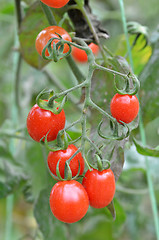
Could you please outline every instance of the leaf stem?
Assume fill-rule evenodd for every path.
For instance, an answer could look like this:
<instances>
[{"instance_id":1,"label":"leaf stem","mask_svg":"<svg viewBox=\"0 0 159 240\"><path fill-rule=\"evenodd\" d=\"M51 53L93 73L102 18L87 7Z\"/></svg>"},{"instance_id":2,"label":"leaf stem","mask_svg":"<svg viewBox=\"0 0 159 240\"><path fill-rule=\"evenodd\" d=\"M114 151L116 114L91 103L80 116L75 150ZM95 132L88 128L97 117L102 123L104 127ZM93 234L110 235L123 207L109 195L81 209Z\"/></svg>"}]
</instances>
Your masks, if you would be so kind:
<instances>
[{"instance_id":1,"label":"leaf stem","mask_svg":"<svg viewBox=\"0 0 159 240\"><path fill-rule=\"evenodd\" d=\"M157 240L159 240L159 226L158 213L156 200L155 195L152 178L151 177L150 167L147 156L145 158L146 170L148 186L149 190L150 197L152 209L155 226ZM124 31L126 38L127 45L129 58L132 69L133 71L133 59L132 57L131 50L129 42L128 33L126 24L126 20L124 6L123 0L119 0L122 17L122 19ZM141 139L143 144L145 145L146 143L145 129L144 128L142 119L141 112L139 112L139 126Z\"/></svg>"},{"instance_id":2,"label":"leaf stem","mask_svg":"<svg viewBox=\"0 0 159 240\"><path fill-rule=\"evenodd\" d=\"M20 26L22 19L21 9L20 2L21 4L21 0L15 0L15 5L17 20L18 28L19 30Z\"/></svg>"},{"instance_id":3,"label":"leaf stem","mask_svg":"<svg viewBox=\"0 0 159 240\"><path fill-rule=\"evenodd\" d=\"M73 59L71 55L69 55L66 59L72 71L79 83L85 80L85 77L82 73L77 65Z\"/></svg>"},{"instance_id":4,"label":"leaf stem","mask_svg":"<svg viewBox=\"0 0 159 240\"><path fill-rule=\"evenodd\" d=\"M77 0L77 4L79 8L79 9L82 13L85 18L90 29L92 33L95 40L99 47L105 63L106 63L106 56L102 46L100 43L98 36L96 33L95 29L85 9L83 5L82 7L80 3L79 5Z\"/></svg>"},{"instance_id":5,"label":"leaf stem","mask_svg":"<svg viewBox=\"0 0 159 240\"><path fill-rule=\"evenodd\" d=\"M51 10L49 6L45 5L44 3L40 1L41 5L41 6L46 17L50 25L55 25L56 27L57 23Z\"/></svg>"},{"instance_id":6,"label":"leaf stem","mask_svg":"<svg viewBox=\"0 0 159 240\"><path fill-rule=\"evenodd\" d=\"M21 54L19 54L18 59L17 67L16 71L15 82L15 103L19 111L20 111L20 96L19 92L20 84L20 72L21 68L22 58Z\"/></svg>"},{"instance_id":7,"label":"leaf stem","mask_svg":"<svg viewBox=\"0 0 159 240\"><path fill-rule=\"evenodd\" d=\"M9 195L6 199L6 218L5 233L5 240L9 240L11 239L12 225L12 220L13 204L14 198L13 194L11 195Z\"/></svg>"},{"instance_id":8,"label":"leaf stem","mask_svg":"<svg viewBox=\"0 0 159 240\"><path fill-rule=\"evenodd\" d=\"M77 65L74 61L71 56L68 56L66 59L72 71L79 83L83 81L85 78L84 76ZM50 7L49 7L43 3L41 1L41 5L45 15L47 18L50 25L57 25L57 23L51 10Z\"/></svg>"}]
</instances>

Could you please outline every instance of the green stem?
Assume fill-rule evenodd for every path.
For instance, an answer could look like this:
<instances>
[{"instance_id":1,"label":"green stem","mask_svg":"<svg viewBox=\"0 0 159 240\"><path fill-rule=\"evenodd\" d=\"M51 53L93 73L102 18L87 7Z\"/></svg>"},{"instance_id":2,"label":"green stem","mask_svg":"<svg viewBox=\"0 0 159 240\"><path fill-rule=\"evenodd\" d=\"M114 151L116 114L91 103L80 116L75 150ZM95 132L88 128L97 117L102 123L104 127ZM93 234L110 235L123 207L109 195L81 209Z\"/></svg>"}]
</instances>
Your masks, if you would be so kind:
<instances>
[{"instance_id":1,"label":"green stem","mask_svg":"<svg viewBox=\"0 0 159 240\"><path fill-rule=\"evenodd\" d=\"M15 0L15 4L16 12L17 20L18 28L19 30L20 26L22 20L21 9L21 5L20 4L21 0Z\"/></svg>"},{"instance_id":2,"label":"green stem","mask_svg":"<svg viewBox=\"0 0 159 240\"><path fill-rule=\"evenodd\" d=\"M134 72L133 61L131 50L131 47L130 46L128 34L126 20L124 6L123 0L119 0L121 13L123 26L124 30L124 32L126 39L127 46L129 58L130 64L133 72Z\"/></svg>"},{"instance_id":3,"label":"green stem","mask_svg":"<svg viewBox=\"0 0 159 240\"><path fill-rule=\"evenodd\" d=\"M81 121L81 119L78 119L78 120L72 123L68 126L65 128L65 131L69 129L75 125L80 123Z\"/></svg>"},{"instance_id":4,"label":"green stem","mask_svg":"<svg viewBox=\"0 0 159 240\"><path fill-rule=\"evenodd\" d=\"M10 240L12 235L12 216L14 200L14 195L12 194L13 195L9 195L6 200L6 216L5 235L5 240ZM18 107L15 100L16 99L15 94L16 96L16 92L13 92L11 96L11 107L10 111L11 113L11 117L13 121L13 124L16 124L18 118L17 117L17 111ZM13 78L11 82L12 85L13 83L13 89L15 89L17 72L18 72L18 68L19 64L18 63L20 54L15 52L13 56ZM20 0L15 0L15 5L17 18L18 28L20 27L21 19L21 15ZM11 140L9 145L12 156L15 152L15 149L14 142ZM14 32L16 32L15 37L15 47L17 47L18 42L17 31Z\"/></svg>"},{"instance_id":5,"label":"green stem","mask_svg":"<svg viewBox=\"0 0 159 240\"><path fill-rule=\"evenodd\" d=\"M85 79L85 77L77 65L73 59L71 55L69 55L66 59L72 71L79 83L84 81Z\"/></svg>"},{"instance_id":6,"label":"green stem","mask_svg":"<svg viewBox=\"0 0 159 240\"><path fill-rule=\"evenodd\" d=\"M99 39L97 35L94 27L84 7L85 6L81 6L79 3L78 7L79 5L79 8L85 18L90 29L92 33L95 40L99 47L104 60L105 63L106 61L106 57L105 52L104 52L101 44L100 43ZM78 1L77 3L78 5Z\"/></svg>"},{"instance_id":7,"label":"green stem","mask_svg":"<svg viewBox=\"0 0 159 240\"><path fill-rule=\"evenodd\" d=\"M58 89L59 90L65 91L66 90L64 86L59 80L60 79L55 78L57 77L55 76L51 73L51 75L46 69L44 70L43 71L43 72L46 76L47 78L50 82L51 83L55 85ZM79 105L77 104L78 100L75 96L71 95L68 96L68 97L71 102L75 105L76 105L77 108L81 109Z\"/></svg>"},{"instance_id":8,"label":"green stem","mask_svg":"<svg viewBox=\"0 0 159 240\"><path fill-rule=\"evenodd\" d=\"M12 225L12 219L13 205L14 197L13 195L9 195L6 200L6 218L5 233L6 233L5 236L5 240L9 240L11 239Z\"/></svg>"},{"instance_id":9,"label":"green stem","mask_svg":"<svg viewBox=\"0 0 159 240\"><path fill-rule=\"evenodd\" d=\"M95 143L91 141L92 140L87 137L85 138L96 151L99 155L102 155L102 153L98 147L97 147Z\"/></svg>"},{"instance_id":10,"label":"green stem","mask_svg":"<svg viewBox=\"0 0 159 240\"><path fill-rule=\"evenodd\" d=\"M91 100L89 103L89 107L90 106L94 108L98 111L103 115L110 119L112 122L116 123L116 120L112 117L105 111L98 106Z\"/></svg>"},{"instance_id":11,"label":"green stem","mask_svg":"<svg viewBox=\"0 0 159 240\"><path fill-rule=\"evenodd\" d=\"M0 132L0 136L2 137L6 137L11 138L19 139L27 141L33 141L31 139L24 137L26 136L22 136L14 134L13 134L2 132Z\"/></svg>"},{"instance_id":12,"label":"green stem","mask_svg":"<svg viewBox=\"0 0 159 240\"><path fill-rule=\"evenodd\" d=\"M48 21L50 25L55 25L56 27L57 23L51 10L49 6L45 5L44 3L40 1L41 5L45 15L46 16Z\"/></svg>"},{"instance_id":13,"label":"green stem","mask_svg":"<svg viewBox=\"0 0 159 240\"><path fill-rule=\"evenodd\" d=\"M101 66L96 63L95 62L95 67L100 70L110 72L113 74L118 75L127 79L128 78L127 74L124 74L111 69Z\"/></svg>"},{"instance_id":14,"label":"green stem","mask_svg":"<svg viewBox=\"0 0 159 240\"><path fill-rule=\"evenodd\" d=\"M19 111L20 111L20 96L19 92L20 86L20 72L22 60L22 58L21 54L19 54L18 59L17 67L16 71L15 80L15 103Z\"/></svg>"},{"instance_id":15,"label":"green stem","mask_svg":"<svg viewBox=\"0 0 159 240\"><path fill-rule=\"evenodd\" d=\"M81 71L80 70L77 65L74 61L71 56L68 56L66 59L69 65L70 66L73 73L77 79L79 83L83 81L85 78ZM47 18L50 25L57 25L57 23L51 10L50 7L49 7L43 3L41 1L41 5L45 15Z\"/></svg>"},{"instance_id":16,"label":"green stem","mask_svg":"<svg viewBox=\"0 0 159 240\"><path fill-rule=\"evenodd\" d=\"M70 92L71 92L79 88L81 88L85 86L86 85L86 81L82 82L82 83L75 86L62 92L58 94L56 94L52 97L55 98L53 99L58 98L69 93Z\"/></svg>"},{"instance_id":17,"label":"green stem","mask_svg":"<svg viewBox=\"0 0 159 240\"><path fill-rule=\"evenodd\" d=\"M159 240L159 225L158 214L157 205L156 201L154 188L153 183L151 176L150 167L147 156L146 158L145 156L146 171L148 184L150 197L152 209L155 226L157 240ZM119 0L121 12L122 14L122 20L125 34L126 38L127 45L130 62L133 71L133 60L131 52L131 50L129 42L127 29L126 22L124 7L123 0ZM141 111L139 114L139 126L141 139L143 144L145 145L146 143L145 129L144 128L142 119L141 115Z\"/></svg>"}]
</instances>

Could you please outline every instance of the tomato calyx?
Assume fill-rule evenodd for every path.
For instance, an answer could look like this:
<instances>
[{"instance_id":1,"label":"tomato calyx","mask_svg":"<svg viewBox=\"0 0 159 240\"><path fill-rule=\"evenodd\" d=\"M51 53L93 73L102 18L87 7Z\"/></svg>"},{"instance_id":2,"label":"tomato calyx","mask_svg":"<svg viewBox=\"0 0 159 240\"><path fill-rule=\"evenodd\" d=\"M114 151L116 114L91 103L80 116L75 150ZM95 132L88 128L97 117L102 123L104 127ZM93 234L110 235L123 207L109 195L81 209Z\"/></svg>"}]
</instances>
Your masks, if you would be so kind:
<instances>
[{"instance_id":1,"label":"tomato calyx","mask_svg":"<svg viewBox=\"0 0 159 240\"><path fill-rule=\"evenodd\" d=\"M61 130L60 132L59 130L57 137L55 141L53 141L52 146L49 146L47 139L47 134L48 136L49 132L46 134L45 142L45 145L48 150L53 152L61 150L66 150L68 146L68 141L67 134L65 130Z\"/></svg>"},{"instance_id":2,"label":"tomato calyx","mask_svg":"<svg viewBox=\"0 0 159 240\"><path fill-rule=\"evenodd\" d=\"M71 160L80 152L80 149L79 149L67 160L66 160L65 164L64 177L61 176L60 171L59 164L60 166L61 157L58 161L56 167L56 175L50 171L52 170L49 169L49 166L48 168L50 173L53 177L53 178L57 180L62 181L74 180L78 178L80 173L81 167L80 162L78 159L78 164L79 166L77 174L73 177L72 178L72 173L71 169L69 165ZM65 149L60 148L58 149L54 150L56 151L63 150ZM53 151L53 149L51 149L49 150Z\"/></svg>"},{"instance_id":3,"label":"tomato calyx","mask_svg":"<svg viewBox=\"0 0 159 240\"><path fill-rule=\"evenodd\" d=\"M78 171L76 175L72 177L72 171L69 165L71 160L80 152L80 148L75 152L74 153L68 160L66 160L65 164L64 177L61 176L60 171L59 165L61 160L61 158L59 158L59 159L56 166L56 175L49 169L50 174L54 177L53 178L60 181L73 180L78 178L81 170L80 162L78 159L78 164L79 166ZM45 138L45 145L48 150L52 152L65 151L70 146L70 142L69 144L68 139L67 134L65 130L60 130L55 141L53 141L52 146L49 146L47 139L47 135L50 133L48 132Z\"/></svg>"},{"instance_id":4,"label":"tomato calyx","mask_svg":"<svg viewBox=\"0 0 159 240\"><path fill-rule=\"evenodd\" d=\"M103 120L101 120L101 122L99 124L97 129L98 133L99 136L104 139L115 140L123 140L123 139L128 137L130 134L130 130L128 126L125 122L121 121L119 123L114 119L115 120L113 123L111 119L110 121L110 128L112 132L112 135L108 135L108 136L103 134L103 131L101 129L102 123L103 125Z\"/></svg>"},{"instance_id":5,"label":"tomato calyx","mask_svg":"<svg viewBox=\"0 0 159 240\"><path fill-rule=\"evenodd\" d=\"M37 97L36 100L37 105L42 109L51 111L51 112L55 114L59 114L62 110L66 101L67 101L67 94L65 95L64 96L61 102L56 102L55 100L58 96L55 95L53 90L49 91L46 91L45 89L41 91ZM49 97L50 98L46 99L46 96L45 99L42 99L44 96L48 95L49 93Z\"/></svg>"},{"instance_id":6,"label":"tomato calyx","mask_svg":"<svg viewBox=\"0 0 159 240\"><path fill-rule=\"evenodd\" d=\"M138 79L135 75L130 72L129 72L126 77L125 80L125 86L122 90L117 87L116 79L114 82L115 88L118 93L122 95L128 94L129 95L135 95L138 91L140 87L140 83Z\"/></svg>"},{"instance_id":7,"label":"tomato calyx","mask_svg":"<svg viewBox=\"0 0 159 240\"><path fill-rule=\"evenodd\" d=\"M55 34L59 37L50 38L46 45L45 46L42 51L42 57L47 60L54 60L52 61L57 62L61 59L70 55L71 51L72 51L71 46L69 42L69 41L64 40L61 35L55 32ZM64 44L67 44L69 48L69 49L65 54L64 51ZM50 55L46 55L46 49L48 50L48 54ZM54 40L56 40L58 41L56 44Z\"/></svg>"},{"instance_id":8,"label":"tomato calyx","mask_svg":"<svg viewBox=\"0 0 159 240\"><path fill-rule=\"evenodd\" d=\"M96 153L95 155L96 161L96 166L91 164L90 162L89 165L90 165L92 169L97 169L95 170L101 171L109 169L111 164L110 165L110 161L102 158L103 157L99 156L100 155ZM103 164L106 163L105 165Z\"/></svg>"}]
</instances>

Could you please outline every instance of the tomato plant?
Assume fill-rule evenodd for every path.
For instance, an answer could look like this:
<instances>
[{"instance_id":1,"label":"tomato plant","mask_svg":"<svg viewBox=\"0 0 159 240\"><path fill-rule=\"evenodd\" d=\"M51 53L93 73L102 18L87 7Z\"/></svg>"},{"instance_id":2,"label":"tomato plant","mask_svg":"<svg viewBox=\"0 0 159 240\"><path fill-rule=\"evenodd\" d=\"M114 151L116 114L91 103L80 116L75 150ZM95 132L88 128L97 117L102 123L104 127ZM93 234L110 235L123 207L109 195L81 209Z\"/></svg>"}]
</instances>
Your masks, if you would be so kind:
<instances>
[{"instance_id":1,"label":"tomato plant","mask_svg":"<svg viewBox=\"0 0 159 240\"><path fill-rule=\"evenodd\" d=\"M125 94L127 95L121 95L117 93L112 99L111 101L110 108L112 116L119 122L120 122L120 120L126 123L129 123L133 121L136 117L139 111L139 102L136 96L135 95L131 95Z\"/></svg>"},{"instance_id":2,"label":"tomato plant","mask_svg":"<svg viewBox=\"0 0 159 240\"><path fill-rule=\"evenodd\" d=\"M89 202L87 193L83 186L78 182L74 180L69 180L71 181L61 181L55 184L52 189L51 191L50 198L50 207L52 212L55 217L61 221L68 223L73 223L80 220L82 218L83 218L87 211L89 206Z\"/></svg>"},{"instance_id":3,"label":"tomato plant","mask_svg":"<svg viewBox=\"0 0 159 240\"><path fill-rule=\"evenodd\" d=\"M113 199L115 192L115 178L113 173L111 169L108 169L100 171L95 169L90 170L92 171L88 170L86 173L83 179L82 183L84 187L85 188L89 198L90 206L94 207L95 208L102 208L107 206Z\"/></svg>"},{"instance_id":4,"label":"tomato plant","mask_svg":"<svg viewBox=\"0 0 159 240\"><path fill-rule=\"evenodd\" d=\"M36 39L35 45L38 53L41 55L42 55L42 51L45 46L51 38L59 38L58 34L65 40L70 41L71 43L71 38L67 31L61 27L57 26L49 26L41 31L38 35ZM69 46L66 44L64 44L64 48L63 53L67 53L69 50ZM54 39L52 43L52 49L53 47L53 42L57 43L59 41L58 39ZM45 55L47 56L49 55L48 51L46 48Z\"/></svg>"},{"instance_id":5,"label":"tomato plant","mask_svg":"<svg viewBox=\"0 0 159 240\"><path fill-rule=\"evenodd\" d=\"M86 52L84 50L74 47L72 49L72 55L74 59L78 62L85 63L89 60L88 59ZM96 55L97 55L99 51L99 49L98 45L97 45L93 43L92 43L88 45L90 49L91 49L95 56Z\"/></svg>"},{"instance_id":6,"label":"tomato plant","mask_svg":"<svg viewBox=\"0 0 159 240\"><path fill-rule=\"evenodd\" d=\"M66 150L61 150L53 152L50 151L48 155L48 160L47 158L49 168L51 172L55 175L56 175L56 167L59 160L60 160L59 165L59 171L62 178L64 178L65 168L65 162L78 150L76 146L72 144L68 146ZM79 176L80 175L82 175L84 170L84 160L80 152L70 161L69 165L71 169L72 173L72 177L76 176L79 170L79 166L80 168Z\"/></svg>"},{"instance_id":7,"label":"tomato plant","mask_svg":"<svg viewBox=\"0 0 159 240\"><path fill-rule=\"evenodd\" d=\"M36 104L35 104L30 111L27 118L27 129L29 134L34 140L39 142L43 137L45 137L48 132L47 140L50 141L52 141L56 139L58 132L64 128L65 124L65 114L63 109L59 114L55 114L50 111L42 109Z\"/></svg>"},{"instance_id":8,"label":"tomato plant","mask_svg":"<svg viewBox=\"0 0 159 240\"><path fill-rule=\"evenodd\" d=\"M56 8L60 8L66 5L69 1L70 0L57 0L59 1L55 0L41 0L42 2L51 7Z\"/></svg>"}]
</instances>

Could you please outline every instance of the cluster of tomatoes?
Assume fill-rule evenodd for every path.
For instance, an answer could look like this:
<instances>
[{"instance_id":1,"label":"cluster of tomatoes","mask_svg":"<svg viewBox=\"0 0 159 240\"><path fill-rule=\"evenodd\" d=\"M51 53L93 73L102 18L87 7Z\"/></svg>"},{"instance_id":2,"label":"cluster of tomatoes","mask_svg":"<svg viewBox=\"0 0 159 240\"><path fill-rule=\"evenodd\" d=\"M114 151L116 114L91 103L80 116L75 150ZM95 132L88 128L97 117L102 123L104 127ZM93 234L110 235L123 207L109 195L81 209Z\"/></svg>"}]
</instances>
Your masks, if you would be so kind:
<instances>
[{"instance_id":1,"label":"cluster of tomatoes","mask_svg":"<svg viewBox=\"0 0 159 240\"><path fill-rule=\"evenodd\" d=\"M89 205L95 208L105 208L112 200L115 193L115 178L111 169L92 169L87 171L83 177L82 184L74 179L77 175L83 176L85 163L83 158L81 152L75 154L78 150L76 146L71 144L65 149L49 152L47 160L49 170L53 175L57 177L57 168L61 178L52 188L50 196L50 207L54 216L61 221L68 223L72 223L80 220L87 212ZM40 108L36 103L30 111L27 118L27 129L30 136L37 142L44 141L46 137L48 142L56 140L60 130L64 129L65 125L65 113L63 108L61 112L56 114L51 111ZM124 95L116 94L113 98L110 105L112 116L117 119L118 122L122 121L128 123L134 120L138 113L139 107L137 96ZM57 43L60 35L65 40L71 42L71 37L64 29L58 26L49 26L41 31L38 35L36 41L36 49L41 56L43 49L51 38L55 38L52 43L52 49L53 47L53 42ZM73 58L80 62L87 62L87 54L82 50L77 48L73 48L72 53ZM63 7L70 0L40 0L44 3L51 7L58 8ZM66 168L66 163L67 159L73 179L65 179L67 169ZM92 43L89 46L94 54L98 54L99 48L96 44ZM64 44L63 52L65 53L69 51L69 45ZM47 48L44 55L48 56L49 54Z\"/></svg>"},{"instance_id":2,"label":"cluster of tomatoes","mask_svg":"<svg viewBox=\"0 0 159 240\"><path fill-rule=\"evenodd\" d=\"M95 208L102 208L108 205L112 200L114 196L115 192L115 180L113 172L109 169L100 171L95 169L87 171L83 179L82 184L75 180L66 180L57 182L53 187L50 196L50 207L55 217L61 221L69 223L75 222L81 219L86 213L88 209L89 205ZM27 118L27 127L29 135L36 141L44 140L47 135L47 141L52 141L56 139L59 131L63 129L65 125L65 114L63 109L59 114L55 114L48 110L42 109L36 103L30 111ZM59 171L61 178L65 179L65 172L66 168L65 165L66 161L70 159L76 152L78 150L77 147L71 144L65 150L51 151L49 152L47 160L49 169L54 176L57 176L57 165L59 165ZM84 160L82 156L81 152L78 152L72 159L69 163L69 167L74 178L77 174L82 175L84 171Z\"/></svg>"}]
</instances>

